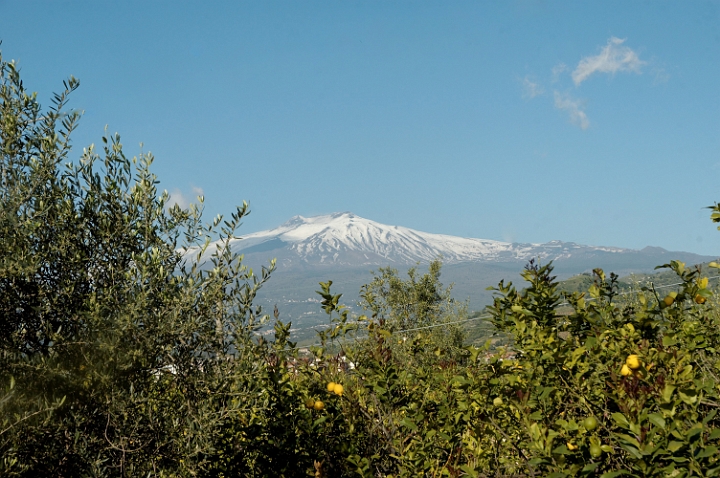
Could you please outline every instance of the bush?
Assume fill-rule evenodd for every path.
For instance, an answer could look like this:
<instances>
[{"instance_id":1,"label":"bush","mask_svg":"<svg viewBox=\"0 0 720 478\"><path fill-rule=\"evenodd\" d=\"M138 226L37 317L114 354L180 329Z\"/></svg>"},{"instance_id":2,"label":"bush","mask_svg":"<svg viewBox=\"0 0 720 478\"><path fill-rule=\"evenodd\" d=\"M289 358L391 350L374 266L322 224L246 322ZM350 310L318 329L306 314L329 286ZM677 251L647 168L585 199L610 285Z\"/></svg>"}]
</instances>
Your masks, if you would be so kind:
<instances>
[{"instance_id":1,"label":"bush","mask_svg":"<svg viewBox=\"0 0 720 478\"><path fill-rule=\"evenodd\" d=\"M3 151L0 166L0 312L0 378L7 391L1 402L3 426L0 432L0 471L3 475L42 476L196 474L215 466L218 433L249 408L267 409L263 395L270 372L264 359L274 344L258 344L251 335L263 319L251 302L273 266L256 276L229 249L228 242L248 208L245 204L225 222L220 216L210 226L202 226L200 208L167 208L167 194L158 195L149 154L128 160L117 135L103 137L102 159L91 145L77 163L69 162L70 138L80 114L64 111L68 96L80 83L71 77L48 111L41 111L35 95L26 92L15 64L0 59L0 143ZM212 270L200 269L201 251L221 224L221 244L212 256ZM195 260L180 252L194 246Z\"/></svg>"},{"instance_id":2,"label":"bush","mask_svg":"<svg viewBox=\"0 0 720 478\"><path fill-rule=\"evenodd\" d=\"M672 301L660 296L653 290L642 290L626 302L617 296L615 275L608 279L600 269L595 271L596 282L586 294L574 294L568 298L575 312L559 318L552 309L561 300L549 266L530 265L523 276L531 285L520 293L510 285L501 284L492 311L499 329L510 331L515 339L515 357L498 365L495 386L490 393L503 398L498 424L517 446L523 466L541 473L555 473L559 476L606 472L608 477L624 471L639 476L711 476L719 472L717 450L720 433L717 420L718 320L717 310L704 303L711 295L699 268L687 269L681 262L662 265L675 271L683 284Z\"/></svg>"},{"instance_id":3,"label":"bush","mask_svg":"<svg viewBox=\"0 0 720 478\"><path fill-rule=\"evenodd\" d=\"M531 261L522 276L529 285L520 291L510 283L499 283L494 304L490 309L494 324L514 340L511 347L494 351L469 347L466 361L451 364L414 359L393 350L395 336L380 321L372 322L369 337L358 347L346 346L359 366L355 374L341 378L346 385L341 410L335 412L349 424L347 474L353 472L363 476L408 476L444 474L450 476L649 476L713 476L719 472L718 451L719 428L717 419L720 322L714 297L700 268L687 268L680 261L660 266L675 271L681 283L677 291L664 296L649 288L624 297L617 294L617 277L594 270L595 282L586 293L562 297L550 265L540 266ZM567 299L574 312L559 316L557 310ZM416 353L432 356L432 350L421 346ZM340 380L335 373L327 373L323 380Z\"/></svg>"}]
</instances>

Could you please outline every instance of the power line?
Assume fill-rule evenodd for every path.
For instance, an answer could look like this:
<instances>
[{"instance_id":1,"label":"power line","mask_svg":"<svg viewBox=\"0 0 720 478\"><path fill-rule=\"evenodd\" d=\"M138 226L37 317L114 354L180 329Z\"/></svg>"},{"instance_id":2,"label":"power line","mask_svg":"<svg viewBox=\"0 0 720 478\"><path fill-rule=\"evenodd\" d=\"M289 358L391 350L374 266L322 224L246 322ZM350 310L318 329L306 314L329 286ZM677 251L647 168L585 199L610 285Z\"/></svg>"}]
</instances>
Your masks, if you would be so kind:
<instances>
[{"instance_id":1,"label":"power line","mask_svg":"<svg viewBox=\"0 0 720 478\"><path fill-rule=\"evenodd\" d=\"M390 333L393 335L397 335L403 333L411 332L452 325L465 323L473 321L489 319L492 318L492 315L481 315L481 316L455 321L442 323L419 327L398 330ZM654 287L652 281L650 281L650 285L656 290L683 285L685 282L680 282ZM295 350L317 346L322 346L321 342L313 344L283 349L283 351L288 351ZM623 296L636 293L636 291L625 291L614 295L617 296ZM308 327L313 329L319 327L332 327L333 324L324 324L310 327ZM556 307L571 305L568 301L558 304ZM708 277L709 280L718 279L720 275ZM591 298L587 301L592 301L596 300L595 298ZM413 304L405 304L405 306L415 305Z\"/></svg>"}]
</instances>

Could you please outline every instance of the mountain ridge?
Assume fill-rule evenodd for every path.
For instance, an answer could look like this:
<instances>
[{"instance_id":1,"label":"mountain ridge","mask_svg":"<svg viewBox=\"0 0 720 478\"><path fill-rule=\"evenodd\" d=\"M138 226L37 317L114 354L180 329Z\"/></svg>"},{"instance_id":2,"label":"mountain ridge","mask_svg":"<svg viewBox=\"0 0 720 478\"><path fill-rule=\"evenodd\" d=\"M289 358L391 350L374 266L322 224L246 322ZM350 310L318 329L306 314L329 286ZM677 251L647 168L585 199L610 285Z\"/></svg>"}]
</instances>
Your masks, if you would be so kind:
<instances>
[{"instance_id":1,"label":"mountain ridge","mask_svg":"<svg viewBox=\"0 0 720 478\"><path fill-rule=\"evenodd\" d=\"M391 226L375 222L347 212L310 217L295 216L278 227L243 235L229 242L232 250L243 255L245 264L254 269L267 264L273 258L277 258L277 269L259 292L256 300L268 311L277 305L283 320L293 321L293 327L306 328L325 323L327 319L317 300L318 282L332 280L334 293L343 293L342 302L352 309L358 303L360 287L373 279L372 272L381 267L394 267L402 278L410 267L418 267L422 273L432 259L440 258L443 263L441 280L445 285L454 284L453 297L460 301L467 301L470 310L480 310L492 302L492 292L486 288L496 286L500 280L521 282L519 274L530 258L537 258L543 263L553 261L554 274L561 280L599 268L622 275L653 272L655 267L673 260L681 260L691 265L718 259L714 257L667 250L650 246L640 250L602 246L589 246L557 240L539 244L515 243L428 233L399 226ZM209 258L218 243L213 243L204 255Z\"/></svg>"},{"instance_id":2,"label":"mountain ridge","mask_svg":"<svg viewBox=\"0 0 720 478\"><path fill-rule=\"evenodd\" d=\"M556 240L545 243L513 243L488 239L472 238L424 232L401 226L386 225L360 217L350 212L344 212L311 217L295 216L276 228L248 234L231 242L232 249L246 254L285 248L295 253L295 260L340 265L376 265L383 264L412 265L418 263L427 263L439 257L446 264L469 262L512 262L534 258L542 260L556 260L570 257L573 253L584 252L622 253L632 250L615 247L589 246ZM283 257L285 261L292 260L291 254Z\"/></svg>"}]
</instances>

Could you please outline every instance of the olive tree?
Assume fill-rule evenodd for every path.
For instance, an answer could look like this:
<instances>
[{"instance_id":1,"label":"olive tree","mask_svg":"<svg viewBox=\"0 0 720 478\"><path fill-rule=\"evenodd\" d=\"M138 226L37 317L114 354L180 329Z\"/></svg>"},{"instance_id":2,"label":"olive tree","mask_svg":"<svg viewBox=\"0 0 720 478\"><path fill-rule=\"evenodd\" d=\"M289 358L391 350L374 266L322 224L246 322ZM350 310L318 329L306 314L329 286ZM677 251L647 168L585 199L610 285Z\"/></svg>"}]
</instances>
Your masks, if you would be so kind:
<instances>
[{"instance_id":1,"label":"olive tree","mask_svg":"<svg viewBox=\"0 0 720 478\"><path fill-rule=\"evenodd\" d=\"M266 356L276 344L255 341L253 332L266 317L252 302L259 287L269 278L274 262L257 274L245 267L229 245L243 217L249 212L245 202L227 219L220 216L207 225L202 222L202 200L186 209L168 205L168 195L157 191L157 177L150 171L153 155L125 156L119 135L104 135L101 147L89 146L73 162L71 136L81 115L67 108L68 97L80 84L71 76L46 110L40 107L36 94L26 91L16 63L0 58L0 386L4 387L0 400L0 472L5 476L99 476L196 475L214 466L218 432L262 404ZM210 240L219 237L219 246L209 248Z\"/></svg>"}]
</instances>

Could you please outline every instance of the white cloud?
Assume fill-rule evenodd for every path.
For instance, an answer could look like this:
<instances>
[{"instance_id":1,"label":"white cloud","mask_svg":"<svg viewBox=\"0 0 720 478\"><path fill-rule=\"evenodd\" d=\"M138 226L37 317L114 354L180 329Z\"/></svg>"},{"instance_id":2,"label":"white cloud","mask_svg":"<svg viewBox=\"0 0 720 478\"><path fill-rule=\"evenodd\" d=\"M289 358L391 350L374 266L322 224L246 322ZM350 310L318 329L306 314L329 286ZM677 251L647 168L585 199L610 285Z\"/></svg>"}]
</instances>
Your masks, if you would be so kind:
<instances>
[{"instance_id":1,"label":"white cloud","mask_svg":"<svg viewBox=\"0 0 720 478\"><path fill-rule=\"evenodd\" d=\"M554 95L555 107L568 113L572 123L577 125L584 130L589 127L589 121L586 114L583 110L584 106L580 100L574 99L566 94L562 94L557 91L554 91Z\"/></svg>"},{"instance_id":2,"label":"white cloud","mask_svg":"<svg viewBox=\"0 0 720 478\"><path fill-rule=\"evenodd\" d=\"M647 63L641 60L633 50L626 46L622 46L625 40L614 37L611 37L606 45L598 55L585 57L581 60L576 68L572 73L572 78L576 86L584 81L596 72L613 74L619 71L626 71L630 72L641 73L641 67Z\"/></svg>"},{"instance_id":3,"label":"white cloud","mask_svg":"<svg viewBox=\"0 0 720 478\"><path fill-rule=\"evenodd\" d=\"M523 81L523 97L531 99L544 94L545 92L541 85L532 81L526 76Z\"/></svg>"},{"instance_id":4,"label":"white cloud","mask_svg":"<svg viewBox=\"0 0 720 478\"><path fill-rule=\"evenodd\" d=\"M552 82L554 83L558 81L559 81L560 75L568 69L567 65L563 63L558 64L552 68Z\"/></svg>"},{"instance_id":5,"label":"white cloud","mask_svg":"<svg viewBox=\"0 0 720 478\"><path fill-rule=\"evenodd\" d=\"M166 206L168 209L172 207L176 204L183 209L187 209L191 203L196 202L197 196L202 196L204 193L202 188L192 186L192 196L184 194L180 189L176 188L172 190L169 194L169 198L166 204Z\"/></svg>"}]
</instances>

